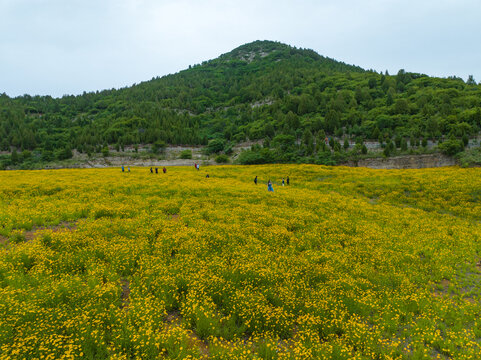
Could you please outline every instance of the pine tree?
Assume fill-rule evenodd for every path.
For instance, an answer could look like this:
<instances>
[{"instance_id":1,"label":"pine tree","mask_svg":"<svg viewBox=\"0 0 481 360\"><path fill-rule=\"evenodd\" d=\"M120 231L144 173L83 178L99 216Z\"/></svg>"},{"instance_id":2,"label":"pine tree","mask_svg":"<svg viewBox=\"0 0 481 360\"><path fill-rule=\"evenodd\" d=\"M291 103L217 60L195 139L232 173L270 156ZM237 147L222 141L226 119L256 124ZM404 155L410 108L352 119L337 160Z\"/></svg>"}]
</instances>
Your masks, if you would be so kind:
<instances>
[{"instance_id":1,"label":"pine tree","mask_svg":"<svg viewBox=\"0 0 481 360\"><path fill-rule=\"evenodd\" d=\"M11 160L12 164L16 165L19 161L19 157L17 152L14 148L11 154Z\"/></svg>"}]
</instances>

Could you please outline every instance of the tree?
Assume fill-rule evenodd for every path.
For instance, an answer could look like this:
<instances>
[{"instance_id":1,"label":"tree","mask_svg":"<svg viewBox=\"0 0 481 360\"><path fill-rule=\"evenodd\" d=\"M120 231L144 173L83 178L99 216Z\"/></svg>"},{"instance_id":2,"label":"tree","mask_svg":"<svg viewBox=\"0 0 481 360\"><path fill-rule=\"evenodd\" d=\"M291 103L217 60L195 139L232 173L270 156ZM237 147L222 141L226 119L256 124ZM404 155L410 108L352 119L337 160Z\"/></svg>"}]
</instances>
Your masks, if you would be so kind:
<instances>
[{"instance_id":1,"label":"tree","mask_svg":"<svg viewBox=\"0 0 481 360\"><path fill-rule=\"evenodd\" d=\"M103 156L106 157L110 156L109 155L109 148L106 146L104 146L101 151Z\"/></svg>"},{"instance_id":2,"label":"tree","mask_svg":"<svg viewBox=\"0 0 481 360\"><path fill-rule=\"evenodd\" d=\"M56 152L56 157L57 155L58 160L64 160L69 159L73 157L73 154L71 148L68 146L67 146L60 150L61 151Z\"/></svg>"},{"instance_id":3,"label":"tree","mask_svg":"<svg viewBox=\"0 0 481 360\"><path fill-rule=\"evenodd\" d=\"M300 97L300 99L297 112L299 115L302 115L313 112L316 110L316 105L313 99L308 95L305 94Z\"/></svg>"},{"instance_id":4,"label":"tree","mask_svg":"<svg viewBox=\"0 0 481 360\"><path fill-rule=\"evenodd\" d=\"M462 151L463 151L464 147L462 141L455 139L450 139L440 144L439 145L439 149L445 154L449 156L452 156Z\"/></svg>"},{"instance_id":5,"label":"tree","mask_svg":"<svg viewBox=\"0 0 481 360\"><path fill-rule=\"evenodd\" d=\"M400 148L401 146L402 138L398 135L396 135L395 140L394 140L396 148Z\"/></svg>"},{"instance_id":6,"label":"tree","mask_svg":"<svg viewBox=\"0 0 481 360\"><path fill-rule=\"evenodd\" d=\"M293 147L295 144L295 137L291 135L286 135L282 134L275 137L274 137L271 143L271 146L278 148L282 151L286 151Z\"/></svg>"},{"instance_id":7,"label":"tree","mask_svg":"<svg viewBox=\"0 0 481 360\"><path fill-rule=\"evenodd\" d=\"M28 150L24 150L23 152L22 150L21 157L24 161L32 157L32 153Z\"/></svg>"},{"instance_id":8,"label":"tree","mask_svg":"<svg viewBox=\"0 0 481 360\"><path fill-rule=\"evenodd\" d=\"M161 140L157 140L157 141L153 143L152 148L152 152L156 154L157 154L164 151L166 147L166 145L165 141Z\"/></svg>"},{"instance_id":9,"label":"tree","mask_svg":"<svg viewBox=\"0 0 481 360\"><path fill-rule=\"evenodd\" d=\"M209 142L206 148L206 151L208 154L217 153L221 152L224 148L225 143L223 139L214 139L210 141Z\"/></svg>"},{"instance_id":10,"label":"tree","mask_svg":"<svg viewBox=\"0 0 481 360\"><path fill-rule=\"evenodd\" d=\"M386 146L383 152L386 157L388 157L395 152L395 146L391 139L388 139Z\"/></svg>"},{"instance_id":11,"label":"tree","mask_svg":"<svg viewBox=\"0 0 481 360\"><path fill-rule=\"evenodd\" d=\"M11 162L14 166L15 165L19 162L19 157L17 152L16 149L14 149L11 154Z\"/></svg>"},{"instance_id":12,"label":"tree","mask_svg":"<svg viewBox=\"0 0 481 360\"><path fill-rule=\"evenodd\" d=\"M389 157L391 153L390 151L390 147L388 146L386 146L383 151L384 156Z\"/></svg>"},{"instance_id":13,"label":"tree","mask_svg":"<svg viewBox=\"0 0 481 360\"><path fill-rule=\"evenodd\" d=\"M275 130L272 124L273 123L268 122L264 127L264 136L272 138L275 134Z\"/></svg>"},{"instance_id":14,"label":"tree","mask_svg":"<svg viewBox=\"0 0 481 360\"><path fill-rule=\"evenodd\" d=\"M386 104L387 106L391 106L394 103L395 91L391 86L387 92Z\"/></svg>"},{"instance_id":15,"label":"tree","mask_svg":"<svg viewBox=\"0 0 481 360\"><path fill-rule=\"evenodd\" d=\"M308 145L308 144L313 142L313 136L311 131L307 128L303 131L302 140L303 144Z\"/></svg>"},{"instance_id":16,"label":"tree","mask_svg":"<svg viewBox=\"0 0 481 360\"><path fill-rule=\"evenodd\" d=\"M346 151L349 147L350 146L349 141L347 138L345 138L343 146L343 147Z\"/></svg>"},{"instance_id":17,"label":"tree","mask_svg":"<svg viewBox=\"0 0 481 360\"><path fill-rule=\"evenodd\" d=\"M395 104L394 106L394 110L396 114L407 114L409 111L409 104L407 100L405 99L398 99Z\"/></svg>"},{"instance_id":18,"label":"tree","mask_svg":"<svg viewBox=\"0 0 481 360\"><path fill-rule=\"evenodd\" d=\"M335 131L340 125L340 115L337 111L333 110L329 110L329 111L326 116L326 129L329 133L333 134Z\"/></svg>"},{"instance_id":19,"label":"tree","mask_svg":"<svg viewBox=\"0 0 481 360\"><path fill-rule=\"evenodd\" d=\"M414 148L415 146L415 140L414 135L411 135L410 137L410 141L409 141L411 148Z\"/></svg>"},{"instance_id":20,"label":"tree","mask_svg":"<svg viewBox=\"0 0 481 360\"><path fill-rule=\"evenodd\" d=\"M53 152L49 150L43 150L41 156L41 160L47 162L52 161L54 158Z\"/></svg>"},{"instance_id":21,"label":"tree","mask_svg":"<svg viewBox=\"0 0 481 360\"><path fill-rule=\"evenodd\" d=\"M468 85L476 85L476 81L474 79L473 75L469 75L468 78L467 82L465 83Z\"/></svg>"}]
</instances>

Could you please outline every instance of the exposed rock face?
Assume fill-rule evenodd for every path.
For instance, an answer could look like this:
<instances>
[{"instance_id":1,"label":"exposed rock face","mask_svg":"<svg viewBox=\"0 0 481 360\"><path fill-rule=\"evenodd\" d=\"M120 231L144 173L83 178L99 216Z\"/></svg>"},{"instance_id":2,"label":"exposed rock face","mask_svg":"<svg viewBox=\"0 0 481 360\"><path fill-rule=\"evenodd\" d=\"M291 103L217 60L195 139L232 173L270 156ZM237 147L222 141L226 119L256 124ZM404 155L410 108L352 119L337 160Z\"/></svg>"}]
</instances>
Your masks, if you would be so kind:
<instances>
[{"instance_id":1,"label":"exposed rock face","mask_svg":"<svg viewBox=\"0 0 481 360\"><path fill-rule=\"evenodd\" d=\"M455 159L439 154L427 154L423 155L414 155L385 158L381 158L363 159L356 162L351 161L346 164L347 166L360 167L366 167L376 169L411 169L428 168L450 166L456 165Z\"/></svg>"}]
</instances>

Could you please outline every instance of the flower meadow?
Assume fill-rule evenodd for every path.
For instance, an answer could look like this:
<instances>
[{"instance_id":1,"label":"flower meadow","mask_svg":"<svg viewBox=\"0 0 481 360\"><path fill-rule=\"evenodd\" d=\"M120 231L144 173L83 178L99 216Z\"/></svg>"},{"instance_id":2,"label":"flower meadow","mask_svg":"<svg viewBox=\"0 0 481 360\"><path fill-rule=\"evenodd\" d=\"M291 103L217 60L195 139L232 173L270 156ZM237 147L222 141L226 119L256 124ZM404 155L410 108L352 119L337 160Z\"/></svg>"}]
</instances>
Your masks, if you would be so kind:
<instances>
[{"instance_id":1,"label":"flower meadow","mask_svg":"<svg viewBox=\"0 0 481 360\"><path fill-rule=\"evenodd\" d=\"M449 168L414 170L377 170L306 165L271 165L267 166L227 166L192 168L168 168L167 174L151 174L148 168L132 168L130 173L116 169L76 169L0 172L0 359L424 359L481 359L481 168ZM267 180L274 182L274 192L267 192ZM290 185L281 186L282 177L290 176ZM259 183L252 182L257 174Z\"/></svg>"}]
</instances>

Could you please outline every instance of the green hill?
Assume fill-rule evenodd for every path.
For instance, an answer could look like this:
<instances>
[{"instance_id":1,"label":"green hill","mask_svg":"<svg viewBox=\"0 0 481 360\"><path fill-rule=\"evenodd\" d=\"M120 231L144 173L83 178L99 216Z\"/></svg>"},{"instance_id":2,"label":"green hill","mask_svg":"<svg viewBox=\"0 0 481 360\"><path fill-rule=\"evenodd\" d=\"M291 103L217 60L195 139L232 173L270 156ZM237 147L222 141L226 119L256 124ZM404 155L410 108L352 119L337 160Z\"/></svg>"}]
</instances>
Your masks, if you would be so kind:
<instances>
[{"instance_id":1,"label":"green hill","mask_svg":"<svg viewBox=\"0 0 481 360\"><path fill-rule=\"evenodd\" d=\"M233 144L249 140L264 140L265 147L246 152L240 160L245 163L298 161L307 162L334 162L362 151L362 141L372 139L384 144L386 156L407 149L408 140L411 147L429 140L447 140L439 148L450 155L462 151L468 138L478 134L481 127L481 87L471 80L466 83L460 78L435 78L401 70L394 76L369 71L322 56L311 50L298 48L272 41L256 41L237 48L213 60L194 65L183 71L117 90L113 89L59 98L26 95L12 99L4 94L0 96L0 151L24 151L24 155L3 156L3 167L23 160L35 161L68 158L72 149L90 153L99 152L109 144L121 148L128 145L151 144L155 151L167 144L208 145L208 151L229 151ZM347 138L358 141L359 147L344 149L341 143ZM330 146L324 143L325 136L332 138Z\"/></svg>"}]
</instances>

